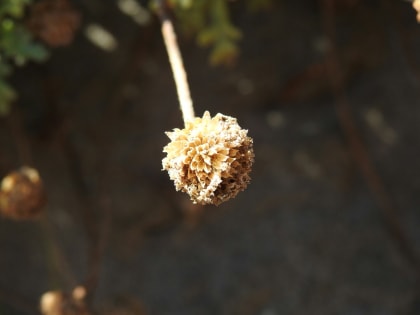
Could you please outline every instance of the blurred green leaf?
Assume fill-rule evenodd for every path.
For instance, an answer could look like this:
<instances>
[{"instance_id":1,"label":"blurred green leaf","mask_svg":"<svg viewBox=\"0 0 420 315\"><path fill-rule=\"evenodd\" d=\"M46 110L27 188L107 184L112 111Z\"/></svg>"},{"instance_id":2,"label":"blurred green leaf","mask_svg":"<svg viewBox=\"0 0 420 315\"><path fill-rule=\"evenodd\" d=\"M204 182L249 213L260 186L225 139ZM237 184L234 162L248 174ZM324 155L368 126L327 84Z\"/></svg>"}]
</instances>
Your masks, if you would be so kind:
<instances>
[{"instance_id":1,"label":"blurred green leaf","mask_svg":"<svg viewBox=\"0 0 420 315\"><path fill-rule=\"evenodd\" d=\"M241 39L242 38L242 34L239 29L235 27L231 24L227 24L225 29L224 30L226 34L226 36L230 39L234 41L237 41Z\"/></svg>"},{"instance_id":2,"label":"blurred green leaf","mask_svg":"<svg viewBox=\"0 0 420 315\"><path fill-rule=\"evenodd\" d=\"M180 4L176 5L174 9L182 32L188 35L191 35L196 33L205 27L207 16L206 18L206 13L208 10L208 0L196 0L192 1L190 6L184 6Z\"/></svg>"},{"instance_id":3,"label":"blurred green leaf","mask_svg":"<svg viewBox=\"0 0 420 315\"><path fill-rule=\"evenodd\" d=\"M210 61L212 65L226 64L232 64L239 52L237 42L242 36L241 32L231 23L227 4L225 0L216 0L212 1L211 18L211 32L207 33L212 35L212 42L213 48L210 57ZM211 40L211 37L207 35L208 36L200 39L202 40Z\"/></svg>"},{"instance_id":4,"label":"blurred green leaf","mask_svg":"<svg viewBox=\"0 0 420 315\"><path fill-rule=\"evenodd\" d=\"M34 42L31 35L26 29L19 25L14 24L13 27L3 28L0 33L0 51L4 52L5 56L13 59L19 64L24 63L28 59L41 62L45 60L48 56L48 52L43 46L39 44Z\"/></svg>"},{"instance_id":5,"label":"blurred green leaf","mask_svg":"<svg viewBox=\"0 0 420 315\"><path fill-rule=\"evenodd\" d=\"M189 9L193 6L194 2L200 1L198 0L167 0L168 4L172 7L179 7L185 9Z\"/></svg>"},{"instance_id":6,"label":"blurred green leaf","mask_svg":"<svg viewBox=\"0 0 420 315\"><path fill-rule=\"evenodd\" d=\"M10 108L11 102L15 100L17 96L16 93L12 87L8 85L5 81L1 80L0 81L0 116L3 116L8 114L10 110Z\"/></svg>"},{"instance_id":7,"label":"blurred green leaf","mask_svg":"<svg viewBox=\"0 0 420 315\"><path fill-rule=\"evenodd\" d=\"M220 64L228 65L232 64L236 59L239 53L239 49L238 47L234 42L226 40L227 41L220 41L215 44L211 52L210 57L210 63L213 65L222 65Z\"/></svg>"},{"instance_id":8,"label":"blurred green leaf","mask_svg":"<svg viewBox=\"0 0 420 315\"><path fill-rule=\"evenodd\" d=\"M179 3L177 4L183 8L190 8L192 6L193 2L193 0L178 0L175 2Z\"/></svg>"},{"instance_id":9,"label":"blurred green leaf","mask_svg":"<svg viewBox=\"0 0 420 315\"><path fill-rule=\"evenodd\" d=\"M199 32L197 36L197 41L199 45L204 46L208 46L213 43L217 40L217 32L212 28L206 28Z\"/></svg>"},{"instance_id":10,"label":"blurred green leaf","mask_svg":"<svg viewBox=\"0 0 420 315\"><path fill-rule=\"evenodd\" d=\"M22 17L24 12L25 6L31 3L33 1L31 0L1 0L0 3L0 17L9 15L13 17L18 18Z\"/></svg>"},{"instance_id":11,"label":"blurred green leaf","mask_svg":"<svg viewBox=\"0 0 420 315\"><path fill-rule=\"evenodd\" d=\"M3 63L0 57L0 81L1 83L1 78L5 77L10 74L11 74L12 70L12 67L8 64L4 62Z\"/></svg>"},{"instance_id":12,"label":"blurred green leaf","mask_svg":"<svg viewBox=\"0 0 420 315\"><path fill-rule=\"evenodd\" d=\"M0 0L0 115L6 115L10 110L11 103L18 97L15 91L6 81L6 77L12 72L12 61L16 65L23 65L26 61L31 60L40 62L45 61L48 56L47 50L40 44L35 42L21 20L25 11L25 7L33 1L31 0Z\"/></svg>"},{"instance_id":13,"label":"blurred green leaf","mask_svg":"<svg viewBox=\"0 0 420 315\"><path fill-rule=\"evenodd\" d=\"M210 56L210 60L211 64L230 64L238 54L239 49L236 44L242 36L240 30L233 25L230 19L228 4L228 0L197 0L190 2L190 0L171 0L175 7L175 11L182 30L188 34L194 33L198 44L205 47L212 46L212 52Z\"/></svg>"}]
</instances>

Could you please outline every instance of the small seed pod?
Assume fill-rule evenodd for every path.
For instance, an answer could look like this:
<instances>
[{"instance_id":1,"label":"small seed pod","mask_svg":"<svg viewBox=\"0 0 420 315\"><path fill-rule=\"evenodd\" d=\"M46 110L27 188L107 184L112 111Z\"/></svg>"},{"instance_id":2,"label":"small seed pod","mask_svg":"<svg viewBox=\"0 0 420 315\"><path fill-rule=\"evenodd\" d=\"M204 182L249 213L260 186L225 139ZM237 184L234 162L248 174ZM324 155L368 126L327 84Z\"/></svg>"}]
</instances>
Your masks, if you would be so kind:
<instances>
[{"instance_id":1,"label":"small seed pod","mask_svg":"<svg viewBox=\"0 0 420 315\"><path fill-rule=\"evenodd\" d=\"M253 144L252 138L247 136L247 130L241 129L235 118L219 114L212 118L207 110L201 118L196 118L192 121L187 123L184 129L176 129L172 132L166 132L171 141L163 150L168 155L162 160L163 169L168 171L170 178L174 181L176 189L188 193L194 203L203 204L213 204L218 205L234 197L241 191L245 189L250 181L249 172L254 161Z\"/></svg>"},{"instance_id":2,"label":"small seed pod","mask_svg":"<svg viewBox=\"0 0 420 315\"><path fill-rule=\"evenodd\" d=\"M42 210L46 202L46 195L39 173L35 169L27 167L23 167L16 171L12 172L2 179L0 190L0 213L6 217L19 220L24 219L28 219L36 217Z\"/></svg>"},{"instance_id":3,"label":"small seed pod","mask_svg":"<svg viewBox=\"0 0 420 315\"><path fill-rule=\"evenodd\" d=\"M43 315L89 315L85 302L86 291L84 287L78 286L73 290L72 294L67 293L60 291L50 291L43 294L40 301L40 310Z\"/></svg>"},{"instance_id":4,"label":"small seed pod","mask_svg":"<svg viewBox=\"0 0 420 315\"><path fill-rule=\"evenodd\" d=\"M420 23L420 0L415 0L412 2L412 6L417 12L417 17L416 17L418 22Z\"/></svg>"},{"instance_id":5,"label":"small seed pod","mask_svg":"<svg viewBox=\"0 0 420 315\"><path fill-rule=\"evenodd\" d=\"M36 36L52 47L68 46L73 41L75 34L81 23L80 13L73 8L68 0L42 0L34 3L30 8L29 18L28 18L27 23L28 29Z\"/></svg>"}]
</instances>

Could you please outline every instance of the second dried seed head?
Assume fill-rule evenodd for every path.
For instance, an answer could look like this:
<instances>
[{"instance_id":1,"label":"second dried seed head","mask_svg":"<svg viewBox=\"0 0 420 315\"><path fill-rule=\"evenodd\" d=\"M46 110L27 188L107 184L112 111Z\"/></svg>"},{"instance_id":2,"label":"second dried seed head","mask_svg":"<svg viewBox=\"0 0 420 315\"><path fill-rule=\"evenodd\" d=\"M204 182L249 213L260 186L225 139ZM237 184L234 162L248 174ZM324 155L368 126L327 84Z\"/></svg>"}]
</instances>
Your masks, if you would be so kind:
<instances>
[{"instance_id":1,"label":"second dried seed head","mask_svg":"<svg viewBox=\"0 0 420 315\"><path fill-rule=\"evenodd\" d=\"M18 220L36 218L42 211L46 203L46 193L40 176L37 170L30 167L24 166L17 170L10 173L2 179L0 186L0 214L6 217Z\"/></svg>"}]
</instances>

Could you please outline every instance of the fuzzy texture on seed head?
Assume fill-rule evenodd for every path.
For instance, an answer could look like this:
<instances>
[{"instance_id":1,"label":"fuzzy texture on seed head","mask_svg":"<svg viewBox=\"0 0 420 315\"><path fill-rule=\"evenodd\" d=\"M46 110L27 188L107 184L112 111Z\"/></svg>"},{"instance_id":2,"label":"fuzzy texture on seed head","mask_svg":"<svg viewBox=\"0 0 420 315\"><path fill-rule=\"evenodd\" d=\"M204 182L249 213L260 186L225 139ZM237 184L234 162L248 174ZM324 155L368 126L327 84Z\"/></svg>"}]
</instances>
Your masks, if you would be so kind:
<instances>
[{"instance_id":1,"label":"fuzzy texture on seed head","mask_svg":"<svg viewBox=\"0 0 420 315\"><path fill-rule=\"evenodd\" d=\"M168 171L170 178L174 181L176 189L188 193L194 203L203 204L213 204L217 205L234 197L247 186L250 181L249 172L254 161L253 144L252 138L247 136L247 130L241 129L236 119L219 113L213 119L207 110L201 118L196 118L192 121L186 123L185 129L176 129L172 132L166 132L171 141L163 150L168 155L162 160L163 169Z\"/></svg>"}]
</instances>

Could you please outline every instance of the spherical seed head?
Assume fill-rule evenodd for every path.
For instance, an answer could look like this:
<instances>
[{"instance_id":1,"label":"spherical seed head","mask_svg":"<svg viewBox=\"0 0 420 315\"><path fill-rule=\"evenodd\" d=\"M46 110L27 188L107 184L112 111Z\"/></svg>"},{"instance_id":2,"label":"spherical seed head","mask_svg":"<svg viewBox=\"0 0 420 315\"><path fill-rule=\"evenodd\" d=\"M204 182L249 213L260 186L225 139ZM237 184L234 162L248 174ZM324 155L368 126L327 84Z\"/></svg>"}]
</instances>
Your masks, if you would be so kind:
<instances>
[{"instance_id":1,"label":"spherical seed head","mask_svg":"<svg viewBox=\"0 0 420 315\"><path fill-rule=\"evenodd\" d=\"M51 47L67 46L73 41L75 34L81 23L81 18L80 13L73 8L69 0L40 0L31 5L29 15L26 23L29 30L37 37L38 37Z\"/></svg>"},{"instance_id":2,"label":"spherical seed head","mask_svg":"<svg viewBox=\"0 0 420 315\"><path fill-rule=\"evenodd\" d=\"M76 287L72 294L67 292L59 291L50 291L43 294L40 300L40 310L43 315L91 315L87 308L84 300L85 296L80 296L76 295L84 288L80 287Z\"/></svg>"},{"instance_id":3,"label":"spherical seed head","mask_svg":"<svg viewBox=\"0 0 420 315\"><path fill-rule=\"evenodd\" d=\"M205 204L213 204L217 205L234 197L241 191L245 189L250 181L249 174L254 161L253 144L252 138L247 136L247 130L241 129L235 118L219 114L212 118L207 110L201 118L196 118L192 121L187 123L184 129L176 129L172 132L166 132L171 141L163 150L168 155L162 160L163 169L168 171L170 178L174 181L176 189L188 193L194 203Z\"/></svg>"},{"instance_id":4,"label":"spherical seed head","mask_svg":"<svg viewBox=\"0 0 420 315\"><path fill-rule=\"evenodd\" d=\"M23 167L18 170L10 173L1 181L0 190L0 213L7 217L18 220L23 219L28 219L36 217L42 210L46 202L46 197L44 188L41 179L37 170L29 167Z\"/></svg>"}]
</instances>

